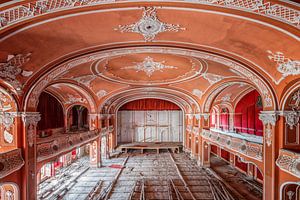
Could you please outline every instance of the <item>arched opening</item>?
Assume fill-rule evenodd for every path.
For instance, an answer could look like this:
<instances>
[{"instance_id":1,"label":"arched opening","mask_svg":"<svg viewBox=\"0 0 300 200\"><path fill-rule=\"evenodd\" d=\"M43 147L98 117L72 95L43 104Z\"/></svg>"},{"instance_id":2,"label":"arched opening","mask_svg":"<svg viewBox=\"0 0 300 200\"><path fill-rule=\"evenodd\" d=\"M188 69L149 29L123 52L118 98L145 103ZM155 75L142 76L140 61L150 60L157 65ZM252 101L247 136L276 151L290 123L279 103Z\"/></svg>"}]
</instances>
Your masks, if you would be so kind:
<instances>
[{"instance_id":1,"label":"arched opening","mask_svg":"<svg viewBox=\"0 0 300 200\"><path fill-rule=\"evenodd\" d=\"M64 132L64 109L60 102L52 95L46 92L42 92L39 98L39 102L37 108L37 112L39 112L41 116L41 120L38 123L37 128L39 136L39 137L43 138L44 137L48 137L54 134Z\"/></svg>"},{"instance_id":2,"label":"arched opening","mask_svg":"<svg viewBox=\"0 0 300 200\"><path fill-rule=\"evenodd\" d=\"M85 106L77 105L73 105L69 110L68 115L69 127L69 131L73 132L76 131L88 130L89 126L88 121L88 110Z\"/></svg>"},{"instance_id":3,"label":"arched opening","mask_svg":"<svg viewBox=\"0 0 300 200\"><path fill-rule=\"evenodd\" d=\"M125 104L118 110L117 115L117 131L118 129L117 138L118 144L122 144L140 142L183 142L183 113L179 106L169 101L160 99L149 98L147 99L141 99L132 101Z\"/></svg>"},{"instance_id":4,"label":"arched opening","mask_svg":"<svg viewBox=\"0 0 300 200\"><path fill-rule=\"evenodd\" d=\"M287 98L285 102L283 114L284 118L284 127L283 134L284 132L283 148L294 151L298 153L300 153L300 119L299 121L300 115L300 88L299 88L295 90L287 97Z\"/></svg>"},{"instance_id":5,"label":"arched opening","mask_svg":"<svg viewBox=\"0 0 300 200\"><path fill-rule=\"evenodd\" d=\"M281 188L281 200L296 200L300 199L300 184L295 182L287 182L289 183L285 183Z\"/></svg>"},{"instance_id":6,"label":"arched opening","mask_svg":"<svg viewBox=\"0 0 300 200\"><path fill-rule=\"evenodd\" d=\"M19 190L17 185L13 183L1 183L0 186L0 199L3 200L18 200L20 199L19 194Z\"/></svg>"}]
</instances>

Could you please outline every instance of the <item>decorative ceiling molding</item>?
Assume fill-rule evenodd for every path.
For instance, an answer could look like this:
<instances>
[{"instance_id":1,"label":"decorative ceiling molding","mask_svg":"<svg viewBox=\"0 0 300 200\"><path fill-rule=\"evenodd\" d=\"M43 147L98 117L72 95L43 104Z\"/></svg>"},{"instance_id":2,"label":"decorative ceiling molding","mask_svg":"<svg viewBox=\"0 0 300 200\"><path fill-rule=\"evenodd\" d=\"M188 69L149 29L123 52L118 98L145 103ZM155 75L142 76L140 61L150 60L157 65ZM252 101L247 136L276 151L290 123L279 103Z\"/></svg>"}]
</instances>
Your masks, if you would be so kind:
<instances>
[{"instance_id":1,"label":"decorative ceiling molding","mask_svg":"<svg viewBox=\"0 0 300 200\"><path fill-rule=\"evenodd\" d=\"M132 69L136 70L136 72L142 71L146 73L148 77L151 77L154 72L158 71L163 72L164 69L177 69L177 67L172 66L164 65L165 61L158 62L154 61L152 57L147 56L144 60L143 62L133 63L136 65L130 66L129 66L121 68L122 69Z\"/></svg>"},{"instance_id":2,"label":"decorative ceiling molding","mask_svg":"<svg viewBox=\"0 0 300 200\"><path fill-rule=\"evenodd\" d=\"M117 30L123 33L127 32L136 33L142 34L146 42L150 42L154 40L157 34L164 32L179 32L180 30L184 30L186 29L179 26L181 25L175 24L177 25L165 23L160 21L157 16L156 9L155 7L143 7L143 15L141 19L137 22L133 24L127 25L119 25L117 29L116 27L115 30Z\"/></svg>"},{"instance_id":3,"label":"decorative ceiling molding","mask_svg":"<svg viewBox=\"0 0 300 200\"><path fill-rule=\"evenodd\" d=\"M110 4L117 1L115 0L42 0L44 1L38 0L35 1L27 2L7 9L0 12L0 31L15 24L41 16L46 14L58 12L65 10L69 10L76 9L83 7L88 7L100 5ZM280 4L272 3L268 1L258 0L203 0L199 1L191 0L173 0L172 2L186 2L195 4L206 5L221 7L234 10L240 10L251 13L274 19L278 21L286 23L299 29L300 27L300 12L292 8L288 7L288 4L284 5ZM117 2L129 2L124 0L120 0ZM159 0L156 2L169 2L165 1Z\"/></svg>"},{"instance_id":4,"label":"decorative ceiling molding","mask_svg":"<svg viewBox=\"0 0 300 200\"><path fill-rule=\"evenodd\" d=\"M231 99L232 94L228 93L230 94L227 94L220 99L224 102L229 102Z\"/></svg>"},{"instance_id":5,"label":"decorative ceiling molding","mask_svg":"<svg viewBox=\"0 0 300 200\"><path fill-rule=\"evenodd\" d=\"M108 94L109 93L105 90L99 90L96 94L99 99L102 98Z\"/></svg>"},{"instance_id":6,"label":"decorative ceiling molding","mask_svg":"<svg viewBox=\"0 0 300 200\"><path fill-rule=\"evenodd\" d=\"M71 78L76 81L77 81L77 82L82 84L86 86L90 89L91 89L91 82L97 78L97 76L95 75L83 75L85 76L80 76L75 78Z\"/></svg>"},{"instance_id":7,"label":"decorative ceiling molding","mask_svg":"<svg viewBox=\"0 0 300 200\"><path fill-rule=\"evenodd\" d=\"M87 100L81 97L75 97L74 95L70 94L66 95L68 96L68 99L65 104L81 103L87 103Z\"/></svg>"},{"instance_id":8,"label":"decorative ceiling molding","mask_svg":"<svg viewBox=\"0 0 300 200\"><path fill-rule=\"evenodd\" d=\"M198 89L193 89L192 94L196 96L200 99L202 98L203 93L204 92Z\"/></svg>"},{"instance_id":9,"label":"decorative ceiling molding","mask_svg":"<svg viewBox=\"0 0 300 200\"><path fill-rule=\"evenodd\" d=\"M224 79L225 77L220 75L209 73L203 73L202 75L204 79L206 79L210 84L211 85L212 85Z\"/></svg>"},{"instance_id":10,"label":"decorative ceiling molding","mask_svg":"<svg viewBox=\"0 0 300 200\"><path fill-rule=\"evenodd\" d=\"M91 69L93 73L103 79L121 84L131 85L146 86L152 86L172 84L182 82L196 78L205 70L205 62L201 59L197 59L179 55L189 63L183 63L180 67L181 73L175 70L174 73L167 73L167 77L163 78L157 76L153 78L145 76L147 78L142 78L139 76L131 76L131 73L119 73L118 69L122 70L128 67L121 67L124 65L118 65L120 66L114 64L110 65L110 62L114 60L117 56L123 57L130 56L136 54L133 52L142 53L149 53L149 54L153 53L160 54L164 57L164 52L156 51L151 48L149 52L143 52L143 50L139 52L139 50L135 51L130 50L128 54L124 53L125 54L113 53L117 55L111 58L106 58L100 59L96 62L93 63ZM153 71L155 67L149 67L150 69L145 69L143 68L149 68L143 66L143 62L141 62L140 70L144 69L145 71ZM169 68L175 69L175 66L164 66L164 69ZM140 49L144 49L147 51L147 47L137 48ZM129 68L135 68L137 67L131 66ZM160 65L157 62L153 64ZM148 60L150 64L152 63ZM160 66L155 68L160 68ZM164 62L160 62L161 64ZM155 70L158 71L159 69Z\"/></svg>"},{"instance_id":11,"label":"decorative ceiling molding","mask_svg":"<svg viewBox=\"0 0 300 200\"><path fill-rule=\"evenodd\" d=\"M206 101L204 108L204 112L208 112L210 111L210 107L212 103L212 102L216 96L217 95L223 90L228 87L235 84L234 82L229 82L231 83L226 83L220 86L213 91L209 96Z\"/></svg>"},{"instance_id":12,"label":"decorative ceiling molding","mask_svg":"<svg viewBox=\"0 0 300 200\"><path fill-rule=\"evenodd\" d=\"M277 81L274 82L277 84L278 84L288 76L291 75L300 75L300 60L293 60L284 56L285 55L281 52L277 52L273 53L272 51L268 50L269 55L268 58L273 61L277 63L277 71L281 73L282 75L282 77Z\"/></svg>"},{"instance_id":13,"label":"decorative ceiling molding","mask_svg":"<svg viewBox=\"0 0 300 200\"><path fill-rule=\"evenodd\" d=\"M80 57L75 58L60 65L56 67L42 77L40 79L34 86L31 92L27 96L26 103L27 107L36 108L38 98L42 90L53 81L55 77L59 76L67 70L69 70L81 64L103 59L107 59L112 55L117 56L140 53L156 53L158 52L168 54L190 57L198 59L209 60L215 62L220 63L234 70L239 72L242 76L250 81L255 86L262 96L263 102L264 107L269 108L274 108L275 104L275 98L268 85L263 80L263 79L245 66L240 63L218 55L211 54L206 52L202 52L188 49L175 48L167 47L158 47L149 46L145 47L123 48L118 49L108 50L85 55ZM195 73L195 76L199 76L199 73Z\"/></svg>"},{"instance_id":14,"label":"decorative ceiling molding","mask_svg":"<svg viewBox=\"0 0 300 200\"><path fill-rule=\"evenodd\" d=\"M20 76L24 77L28 77L32 75L33 71L27 71L22 69L23 65L29 61L31 56L31 52L27 54L8 55L7 60L8 61L0 63L0 78L7 82L8 83L18 92L22 92L23 86L17 78Z\"/></svg>"}]
</instances>

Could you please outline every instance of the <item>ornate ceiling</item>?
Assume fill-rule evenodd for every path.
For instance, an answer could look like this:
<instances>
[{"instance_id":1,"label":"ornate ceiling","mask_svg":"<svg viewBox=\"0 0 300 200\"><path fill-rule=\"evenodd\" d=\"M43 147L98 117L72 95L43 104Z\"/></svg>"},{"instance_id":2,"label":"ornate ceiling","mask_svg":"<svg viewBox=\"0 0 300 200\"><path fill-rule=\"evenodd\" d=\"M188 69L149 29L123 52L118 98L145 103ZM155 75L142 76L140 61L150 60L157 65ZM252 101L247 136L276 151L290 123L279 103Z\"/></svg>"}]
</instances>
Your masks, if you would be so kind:
<instances>
[{"instance_id":1,"label":"ornate ceiling","mask_svg":"<svg viewBox=\"0 0 300 200\"><path fill-rule=\"evenodd\" d=\"M201 2L181 1L133 2L85 0L62 0L60 4L55 0L34 1L30 0L5 4L0 7L0 84L12 92L23 110L35 110L40 93L45 90L60 99L66 106L77 103L86 104L95 112L108 101L127 91L146 91L149 95L160 94L157 90L178 91L178 97L188 99L199 105L201 111L207 112L212 101L221 102L229 99L234 100L246 92L257 89L262 96L265 109L275 109L288 87L300 79L300 47L299 43L300 16L299 5L273 1L263 3L259 0L209 1ZM15 10L23 11L16 15Z\"/></svg>"}]
</instances>

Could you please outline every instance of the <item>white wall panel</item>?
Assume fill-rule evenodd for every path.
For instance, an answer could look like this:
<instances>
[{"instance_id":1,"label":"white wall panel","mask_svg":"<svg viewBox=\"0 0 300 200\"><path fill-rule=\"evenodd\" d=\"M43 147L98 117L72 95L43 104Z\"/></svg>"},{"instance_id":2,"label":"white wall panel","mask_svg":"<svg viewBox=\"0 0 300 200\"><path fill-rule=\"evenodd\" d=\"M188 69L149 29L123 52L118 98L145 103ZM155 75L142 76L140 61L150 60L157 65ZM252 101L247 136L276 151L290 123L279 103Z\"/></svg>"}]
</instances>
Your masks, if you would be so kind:
<instances>
[{"instance_id":1,"label":"white wall panel","mask_svg":"<svg viewBox=\"0 0 300 200\"><path fill-rule=\"evenodd\" d=\"M182 142L182 135L183 119L181 111L118 111L118 143L143 142Z\"/></svg>"}]
</instances>

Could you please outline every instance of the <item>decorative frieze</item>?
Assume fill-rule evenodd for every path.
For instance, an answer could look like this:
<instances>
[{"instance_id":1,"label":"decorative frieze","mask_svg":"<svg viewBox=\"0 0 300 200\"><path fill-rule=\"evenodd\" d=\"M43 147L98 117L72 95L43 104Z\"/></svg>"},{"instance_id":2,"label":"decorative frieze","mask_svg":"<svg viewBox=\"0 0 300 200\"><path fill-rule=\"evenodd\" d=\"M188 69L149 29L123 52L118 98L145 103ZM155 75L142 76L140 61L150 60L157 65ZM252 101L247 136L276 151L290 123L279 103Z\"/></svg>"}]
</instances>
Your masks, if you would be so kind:
<instances>
[{"instance_id":1,"label":"decorative frieze","mask_svg":"<svg viewBox=\"0 0 300 200\"><path fill-rule=\"evenodd\" d=\"M37 124L41 119L41 117L39 113L35 112L25 112L27 113L22 113L22 119L25 125L27 137L27 141L30 147L32 147L34 143L34 140L36 136L36 130Z\"/></svg>"},{"instance_id":2,"label":"decorative frieze","mask_svg":"<svg viewBox=\"0 0 300 200\"><path fill-rule=\"evenodd\" d=\"M212 130L207 130L203 129L201 135L204 138L212 143L214 143L220 146L222 146L232 151L234 151L259 161L262 161L263 155L263 145L259 143L250 142L245 139L238 138L233 136L233 134L231 135L224 134L221 132L216 132Z\"/></svg>"},{"instance_id":3,"label":"decorative frieze","mask_svg":"<svg viewBox=\"0 0 300 200\"><path fill-rule=\"evenodd\" d=\"M114 0L46 0L42 1L36 0L37 1L28 2L13 7L0 12L0 30L20 22L34 18L47 13L53 13L58 12L64 10L77 9L81 7L102 5L105 4L109 4L116 1ZM300 13L298 10L291 8L286 5L278 4L272 2L260 0L203 0L199 1L191 0L176 0L176 2L188 2L196 4L204 5L208 5L220 7L224 7L228 9L241 10L255 14L257 14L280 21L299 28L300 26ZM149 20L144 20L144 24L142 23L135 26L135 28L147 29L147 25ZM181 27L174 25L166 28L170 30L174 26L175 30ZM148 31L157 31L157 29L152 28ZM154 22L161 22L154 19ZM164 27L169 24L162 23L165 25Z\"/></svg>"},{"instance_id":4,"label":"decorative frieze","mask_svg":"<svg viewBox=\"0 0 300 200\"><path fill-rule=\"evenodd\" d=\"M299 178L300 178L300 154L298 153L283 149L281 149L279 155L279 156L276 161L276 165L282 170Z\"/></svg>"},{"instance_id":5,"label":"decorative frieze","mask_svg":"<svg viewBox=\"0 0 300 200\"><path fill-rule=\"evenodd\" d=\"M37 158L38 162L48 159L61 154L61 153L66 152L72 149L94 140L98 137L99 137L99 132L98 130L94 130L92 131L88 131L76 134L62 134L58 137L52 138L47 138L39 139L37 142Z\"/></svg>"},{"instance_id":6,"label":"decorative frieze","mask_svg":"<svg viewBox=\"0 0 300 200\"><path fill-rule=\"evenodd\" d=\"M24 164L25 163L21 153L21 149L16 149L11 151L3 153L0 153L0 179L1 179L14 172L20 169Z\"/></svg>"},{"instance_id":7,"label":"decorative frieze","mask_svg":"<svg viewBox=\"0 0 300 200\"><path fill-rule=\"evenodd\" d=\"M183 28L179 25L170 24L162 22L158 19L155 7L144 7L143 15L141 19L137 22L133 24L127 25L120 25L114 30L118 30L122 33L129 32L142 34L146 42L150 42L154 40L157 34L164 32L178 32L181 30L185 30L185 28Z\"/></svg>"}]
</instances>

